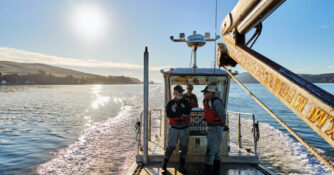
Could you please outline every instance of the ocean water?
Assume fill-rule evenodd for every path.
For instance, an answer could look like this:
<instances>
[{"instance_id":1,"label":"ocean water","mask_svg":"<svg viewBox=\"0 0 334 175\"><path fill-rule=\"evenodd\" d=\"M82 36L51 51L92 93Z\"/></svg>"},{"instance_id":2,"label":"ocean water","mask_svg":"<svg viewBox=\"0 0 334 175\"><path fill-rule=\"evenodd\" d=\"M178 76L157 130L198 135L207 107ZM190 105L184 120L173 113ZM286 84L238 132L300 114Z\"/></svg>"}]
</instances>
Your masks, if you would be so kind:
<instances>
[{"instance_id":1,"label":"ocean water","mask_svg":"<svg viewBox=\"0 0 334 175\"><path fill-rule=\"evenodd\" d=\"M61 86L0 86L0 174L124 174L133 162L136 152L135 129L135 123L142 109L142 85L63 85ZM287 133L284 129L237 85L232 83L231 88L228 110L235 111L254 113L256 118L260 123L260 139L258 144L260 159L265 166L279 174L332 174L329 170L315 159L307 150ZM330 160L334 162L334 150L297 117L292 113L262 86L258 84L247 84L248 88L303 137L320 151ZM150 85L150 108L163 108L164 100L163 85ZM329 92L334 93L334 84L317 84ZM244 123L251 122L247 119L242 119ZM197 94L200 102L201 94Z\"/></svg>"}]
</instances>

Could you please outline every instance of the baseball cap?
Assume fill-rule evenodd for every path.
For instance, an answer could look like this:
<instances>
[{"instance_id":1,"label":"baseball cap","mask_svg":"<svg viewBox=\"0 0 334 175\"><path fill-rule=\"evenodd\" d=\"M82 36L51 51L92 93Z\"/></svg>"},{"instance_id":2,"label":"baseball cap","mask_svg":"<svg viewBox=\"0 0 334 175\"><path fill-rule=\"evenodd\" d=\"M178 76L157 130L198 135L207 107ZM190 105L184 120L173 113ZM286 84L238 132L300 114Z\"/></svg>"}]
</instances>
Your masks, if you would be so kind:
<instances>
[{"instance_id":1,"label":"baseball cap","mask_svg":"<svg viewBox=\"0 0 334 175\"><path fill-rule=\"evenodd\" d=\"M183 91L184 93L184 88L183 90L182 86L178 85L174 87L174 91L178 91L182 93Z\"/></svg>"},{"instance_id":2,"label":"baseball cap","mask_svg":"<svg viewBox=\"0 0 334 175\"><path fill-rule=\"evenodd\" d=\"M208 92L216 92L216 87L211 85L207 85L209 86L206 86L204 90L200 91L205 93Z\"/></svg>"}]
</instances>

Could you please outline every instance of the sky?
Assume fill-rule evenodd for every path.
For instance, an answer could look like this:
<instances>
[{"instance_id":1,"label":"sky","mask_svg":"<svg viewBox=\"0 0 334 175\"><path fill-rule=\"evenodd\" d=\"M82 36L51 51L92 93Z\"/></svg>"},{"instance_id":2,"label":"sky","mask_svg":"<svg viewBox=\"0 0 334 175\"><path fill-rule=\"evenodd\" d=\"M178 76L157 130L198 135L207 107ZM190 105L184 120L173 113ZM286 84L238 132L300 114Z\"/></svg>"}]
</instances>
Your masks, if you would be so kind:
<instances>
[{"instance_id":1,"label":"sky","mask_svg":"<svg viewBox=\"0 0 334 175\"><path fill-rule=\"evenodd\" d=\"M145 46L148 46L150 57L150 79L160 83L162 78L159 70L163 68L176 67L189 67L190 63L191 49L184 43L172 43L169 38L172 34L177 37L180 32L190 35L194 29L198 33L211 32L211 36L214 36L215 17L215 0L209 0L139 0L97 0L93 1L89 0L0 0L0 60L30 63L42 63L92 73L104 75L124 75L142 79L143 54ZM263 31L253 49L294 72L311 74L328 73L334 73L334 0L288 0L263 22ZM215 58L215 46L212 41L197 50L197 61L199 67L211 67ZM238 0L218 0L217 31L220 36L220 25L227 13L231 11ZM235 67L240 73L245 71L240 67Z\"/></svg>"}]
</instances>

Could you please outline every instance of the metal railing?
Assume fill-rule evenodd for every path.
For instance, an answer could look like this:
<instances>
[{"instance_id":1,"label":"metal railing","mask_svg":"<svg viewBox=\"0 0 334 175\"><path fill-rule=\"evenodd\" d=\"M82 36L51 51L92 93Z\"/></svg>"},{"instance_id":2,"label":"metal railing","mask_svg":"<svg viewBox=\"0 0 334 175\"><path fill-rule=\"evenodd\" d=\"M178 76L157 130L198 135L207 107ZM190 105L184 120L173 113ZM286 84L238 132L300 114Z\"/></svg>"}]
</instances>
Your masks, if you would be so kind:
<instances>
[{"instance_id":1,"label":"metal railing","mask_svg":"<svg viewBox=\"0 0 334 175\"><path fill-rule=\"evenodd\" d=\"M254 114L249 113L237 112L227 111L227 120L228 124L231 123L233 123L237 125L238 126L237 130L237 134L231 132L231 128L229 125L230 129L230 134L231 134L237 137L238 141L238 146L240 149L243 148L242 143L242 138L247 140L251 142L253 142L254 150L254 155L257 156L257 142L259 138L258 132L259 132L258 128L258 124L255 122L255 118ZM253 138L243 137L241 132L241 128L243 127L251 129L252 129L253 135L252 133ZM242 124L241 120L241 116L245 116L251 118L252 120L252 126ZM237 115L237 120L239 121L235 122L230 120L232 115L230 114L236 114L233 116Z\"/></svg>"},{"instance_id":2,"label":"metal railing","mask_svg":"<svg viewBox=\"0 0 334 175\"><path fill-rule=\"evenodd\" d=\"M146 130L148 134L147 140L150 141L151 141L152 133L152 128L160 128L159 129L159 135L161 138L162 132L162 118L163 120L162 113L162 109L151 109L150 111L149 109L148 122L148 126L146 129ZM143 137L144 127L143 123L144 117L143 113L142 111L138 119L135 126L137 144L137 155L139 155L139 152L144 150L142 148L145 141L145 138L141 138ZM154 126L152 127L152 121L158 119L160 120L160 122L159 126ZM159 117L152 117L152 111L157 112L159 112Z\"/></svg>"},{"instance_id":3,"label":"metal railing","mask_svg":"<svg viewBox=\"0 0 334 175\"><path fill-rule=\"evenodd\" d=\"M162 109L151 109L149 112L148 128L148 140L151 141L152 134L152 121L158 119L160 120L160 125L159 127L155 126L153 128L159 128L159 136L163 135L162 134ZM152 112L159 112L160 116L159 114L159 117L152 118Z\"/></svg>"},{"instance_id":4,"label":"metal railing","mask_svg":"<svg viewBox=\"0 0 334 175\"><path fill-rule=\"evenodd\" d=\"M143 113L142 111L139 117L139 120L138 118L135 126L136 137L137 143L137 154L138 156L141 149L142 143L142 125L143 117Z\"/></svg>"}]
</instances>

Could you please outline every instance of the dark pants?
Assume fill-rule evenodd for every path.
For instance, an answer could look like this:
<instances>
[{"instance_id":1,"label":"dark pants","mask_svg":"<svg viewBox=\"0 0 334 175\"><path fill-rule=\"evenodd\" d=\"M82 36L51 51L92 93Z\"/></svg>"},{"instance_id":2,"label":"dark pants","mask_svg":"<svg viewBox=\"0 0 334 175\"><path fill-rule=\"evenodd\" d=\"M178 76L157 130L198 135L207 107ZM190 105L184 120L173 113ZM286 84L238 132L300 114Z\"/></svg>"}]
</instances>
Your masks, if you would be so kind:
<instances>
[{"instance_id":1,"label":"dark pants","mask_svg":"<svg viewBox=\"0 0 334 175\"><path fill-rule=\"evenodd\" d=\"M169 159L175 149L178 142L179 140L179 148L181 152L180 153L180 158L186 158L187 150L188 152L189 134L190 132L189 127L184 129L176 129L171 127L169 128L168 129L167 144L165 152L165 159Z\"/></svg>"},{"instance_id":2,"label":"dark pants","mask_svg":"<svg viewBox=\"0 0 334 175\"><path fill-rule=\"evenodd\" d=\"M214 160L220 160L219 150L222 142L222 135L223 131L221 126L208 126L207 131L207 147L205 161L206 164L213 165Z\"/></svg>"}]
</instances>

